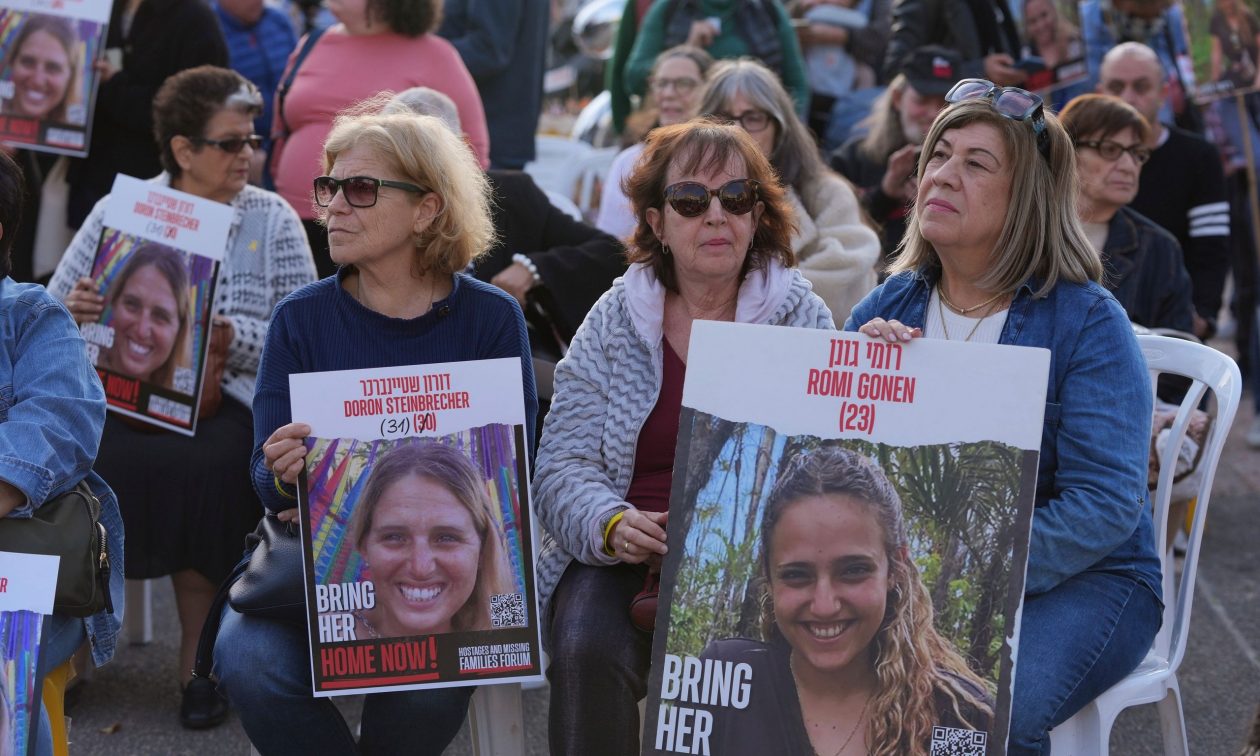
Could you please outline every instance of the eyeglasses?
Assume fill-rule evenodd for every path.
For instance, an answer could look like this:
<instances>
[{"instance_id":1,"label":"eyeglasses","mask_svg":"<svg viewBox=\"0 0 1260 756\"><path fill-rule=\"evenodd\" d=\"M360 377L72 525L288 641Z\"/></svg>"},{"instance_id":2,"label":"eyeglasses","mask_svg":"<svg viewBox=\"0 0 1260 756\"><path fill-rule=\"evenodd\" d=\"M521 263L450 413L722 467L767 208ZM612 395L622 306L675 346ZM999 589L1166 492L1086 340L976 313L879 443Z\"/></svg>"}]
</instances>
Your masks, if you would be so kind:
<instances>
[{"instance_id":1,"label":"eyeglasses","mask_svg":"<svg viewBox=\"0 0 1260 756\"><path fill-rule=\"evenodd\" d=\"M1097 151L1102 158L1109 162L1115 162L1127 151L1139 166L1148 161L1151 156L1151 150L1141 145L1125 146L1113 140L1084 140L1073 143L1078 147L1086 147Z\"/></svg>"},{"instance_id":2,"label":"eyeglasses","mask_svg":"<svg viewBox=\"0 0 1260 756\"><path fill-rule=\"evenodd\" d=\"M377 203L380 187L391 187L418 194L423 194L432 190L410 183L360 176L353 176L341 179L337 179L330 176L319 176L314 181L314 191L316 204L321 207L328 207L340 189L350 207L363 208L373 207Z\"/></svg>"},{"instance_id":3,"label":"eyeglasses","mask_svg":"<svg viewBox=\"0 0 1260 756\"><path fill-rule=\"evenodd\" d=\"M1032 126L1036 140L1037 149L1045 160L1049 162L1050 137L1045 124L1043 101L1039 95L1017 87L1000 87L987 80L974 78L961 80L950 89L945 98L946 102L951 104L974 99L987 99L999 114L1016 121L1027 122Z\"/></svg>"},{"instance_id":4,"label":"eyeglasses","mask_svg":"<svg viewBox=\"0 0 1260 756\"><path fill-rule=\"evenodd\" d=\"M229 154L237 154L247 145L256 150L260 149L264 137L254 134L244 137L236 137L218 140L201 137L187 137L195 144L213 146Z\"/></svg>"},{"instance_id":5,"label":"eyeglasses","mask_svg":"<svg viewBox=\"0 0 1260 756\"><path fill-rule=\"evenodd\" d=\"M662 93L671 86L678 94L686 96L693 92L700 84L698 80L688 77L681 77L677 78L653 78L649 80L649 85L654 93Z\"/></svg>"},{"instance_id":6,"label":"eyeglasses","mask_svg":"<svg viewBox=\"0 0 1260 756\"><path fill-rule=\"evenodd\" d=\"M712 114L716 118L727 123L738 123L747 132L754 133L762 131L768 127L771 121L771 115L763 110L749 110L737 116L720 112Z\"/></svg>"},{"instance_id":7,"label":"eyeglasses","mask_svg":"<svg viewBox=\"0 0 1260 756\"><path fill-rule=\"evenodd\" d=\"M690 218L699 216L706 212L710 205L712 197L717 197L722 208L727 212L734 215L743 215L750 212L758 200L758 192L759 182L745 178L729 181L715 189L710 189L700 182L688 181L675 183L665 188L664 197L675 212L684 217Z\"/></svg>"}]
</instances>

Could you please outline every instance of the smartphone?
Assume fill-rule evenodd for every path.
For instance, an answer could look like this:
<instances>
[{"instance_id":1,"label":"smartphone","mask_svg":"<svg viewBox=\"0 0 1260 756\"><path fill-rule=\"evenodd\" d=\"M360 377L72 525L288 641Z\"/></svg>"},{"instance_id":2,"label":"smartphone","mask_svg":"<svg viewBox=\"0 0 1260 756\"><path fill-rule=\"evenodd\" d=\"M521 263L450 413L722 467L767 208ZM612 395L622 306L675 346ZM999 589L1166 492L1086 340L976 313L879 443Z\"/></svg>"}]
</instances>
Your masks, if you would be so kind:
<instances>
[{"instance_id":1,"label":"smartphone","mask_svg":"<svg viewBox=\"0 0 1260 756\"><path fill-rule=\"evenodd\" d=\"M1034 74L1044 70L1047 68L1045 61L1041 56L1025 56L1015 63L1014 67L1024 71L1029 74Z\"/></svg>"}]
</instances>

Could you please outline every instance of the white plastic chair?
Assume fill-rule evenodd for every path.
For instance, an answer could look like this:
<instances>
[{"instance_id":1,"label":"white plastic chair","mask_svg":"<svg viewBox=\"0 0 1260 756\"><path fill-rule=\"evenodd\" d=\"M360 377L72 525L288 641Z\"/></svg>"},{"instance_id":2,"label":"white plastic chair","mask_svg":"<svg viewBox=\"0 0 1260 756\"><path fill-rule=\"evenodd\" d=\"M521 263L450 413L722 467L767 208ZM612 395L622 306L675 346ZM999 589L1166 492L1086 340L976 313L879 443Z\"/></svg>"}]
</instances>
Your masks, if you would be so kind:
<instances>
[{"instance_id":1,"label":"white plastic chair","mask_svg":"<svg viewBox=\"0 0 1260 756\"><path fill-rule=\"evenodd\" d=\"M1180 339L1154 335L1138 335L1138 341L1152 375L1152 386L1158 373L1166 373L1194 379L1172 424L1170 440L1160 457L1160 472L1154 497L1155 544L1161 556L1165 605L1163 624L1148 653L1137 669L1050 733L1055 755L1107 756L1111 729L1118 713L1131 706L1154 703L1158 705L1165 754L1186 756L1189 752L1177 672L1186 651L1196 575L1205 519L1216 468L1239 403L1242 382L1238 367L1231 358L1211 348ZM1178 451L1186 437L1191 411L1198 407L1210 388L1214 405L1213 420L1199 463L1203 471L1180 581L1176 579L1174 557L1165 548L1169 507Z\"/></svg>"},{"instance_id":2,"label":"white plastic chair","mask_svg":"<svg viewBox=\"0 0 1260 756\"><path fill-rule=\"evenodd\" d=\"M543 191L552 205L556 208L575 220L579 221L583 220L581 211L575 203L566 195L555 190L545 189Z\"/></svg>"},{"instance_id":3,"label":"white plastic chair","mask_svg":"<svg viewBox=\"0 0 1260 756\"><path fill-rule=\"evenodd\" d=\"M584 158L595 150L588 143L564 137L539 134L536 138L536 159L527 164L524 169L544 191L553 191L570 198L574 198L579 175L578 169Z\"/></svg>"},{"instance_id":4,"label":"white plastic chair","mask_svg":"<svg viewBox=\"0 0 1260 756\"><path fill-rule=\"evenodd\" d=\"M616 147L593 149L576 164L576 179L573 191L573 196L586 221L593 221L598 211L603 189L606 184L611 166L620 149Z\"/></svg>"}]
</instances>

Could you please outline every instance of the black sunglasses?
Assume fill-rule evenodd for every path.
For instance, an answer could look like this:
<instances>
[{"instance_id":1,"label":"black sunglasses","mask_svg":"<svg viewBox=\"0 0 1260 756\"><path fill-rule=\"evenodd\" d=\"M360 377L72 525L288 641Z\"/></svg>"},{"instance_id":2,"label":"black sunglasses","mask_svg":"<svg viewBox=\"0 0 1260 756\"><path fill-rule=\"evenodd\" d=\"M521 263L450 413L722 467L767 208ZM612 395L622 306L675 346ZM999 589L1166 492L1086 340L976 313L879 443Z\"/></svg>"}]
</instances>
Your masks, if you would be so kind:
<instances>
[{"instance_id":1,"label":"black sunglasses","mask_svg":"<svg viewBox=\"0 0 1260 756\"><path fill-rule=\"evenodd\" d=\"M666 187L664 191L665 200L681 216L690 218L700 216L709 208L712 197L717 197L722 207L725 211L734 215L743 215L750 212L758 200L758 182L747 178L729 181L715 189L710 189L703 184L693 181L679 182Z\"/></svg>"},{"instance_id":2,"label":"black sunglasses","mask_svg":"<svg viewBox=\"0 0 1260 756\"><path fill-rule=\"evenodd\" d=\"M380 187L391 187L418 194L424 194L432 190L410 183L381 179L365 176L355 176L339 179L329 176L321 176L314 179L314 193L317 206L328 207L340 189L350 207L368 208L376 205Z\"/></svg>"},{"instance_id":3,"label":"black sunglasses","mask_svg":"<svg viewBox=\"0 0 1260 756\"><path fill-rule=\"evenodd\" d=\"M1000 87L985 79L972 78L961 80L950 89L945 98L947 103L955 103L975 99L986 99L999 114L1016 121L1027 122L1032 126L1036 140L1037 149L1045 160L1049 162L1050 137L1045 124L1043 99L1039 95L1017 87Z\"/></svg>"},{"instance_id":4,"label":"black sunglasses","mask_svg":"<svg viewBox=\"0 0 1260 756\"><path fill-rule=\"evenodd\" d=\"M210 145L230 154L237 154L247 145L256 151L261 147L263 140L262 136L254 134L246 137L236 137L218 140L201 137L188 137L194 144L205 145Z\"/></svg>"}]
</instances>

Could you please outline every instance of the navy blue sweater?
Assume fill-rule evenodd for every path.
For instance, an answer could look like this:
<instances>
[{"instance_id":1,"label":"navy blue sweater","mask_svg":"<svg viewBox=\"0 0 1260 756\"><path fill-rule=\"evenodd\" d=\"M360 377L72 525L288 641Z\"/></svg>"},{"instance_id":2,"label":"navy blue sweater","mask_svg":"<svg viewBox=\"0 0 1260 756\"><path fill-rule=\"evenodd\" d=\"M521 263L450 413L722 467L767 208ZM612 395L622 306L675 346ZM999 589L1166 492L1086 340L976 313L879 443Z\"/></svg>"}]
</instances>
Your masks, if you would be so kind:
<instances>
[{"instance_id":1,"label":"navy blue sweater","mask_svg":"<svg viewBox=\"0 0 1260 756\"><path fill-rule=\"evenodd\" d=\"M361 305L340 286L344 267L338 274L298 289L279 303L273 315L263 351L253 403L254 419L254 448L251 464L253 483L264 505L273 512L294 507L294 502L279 495L262 451L262 444L277 428L291 422L289 375L295 373L388 367L522 356L522 374L528 439L533 439L538 404L527 333L519 304L502 290L465 275L455 275L452 293L421 317L408 320L386 317Z\"/></svg>"}]
</instances>

